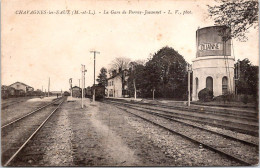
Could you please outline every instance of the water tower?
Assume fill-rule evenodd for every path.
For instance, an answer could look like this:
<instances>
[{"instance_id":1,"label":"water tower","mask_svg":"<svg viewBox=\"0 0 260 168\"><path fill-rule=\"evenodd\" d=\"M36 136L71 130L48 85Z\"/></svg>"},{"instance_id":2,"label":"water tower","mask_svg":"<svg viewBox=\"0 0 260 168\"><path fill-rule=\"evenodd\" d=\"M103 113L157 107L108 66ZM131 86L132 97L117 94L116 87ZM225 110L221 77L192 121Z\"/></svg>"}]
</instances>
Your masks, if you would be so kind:
<instances>
[{"instance_id":1,"label":"water tower","mask_svg":"<svg viewBox=\"0 0 260 168\"><path fill-rule=\"evenodd\" d=\"M198 100L198 94L201 89L207 88L213 91L213 95L216 96L222 95L228 93L234 93L234 62L235 60L233 56L231 56L231 39L227 37L229 37L231 32L229 27L224 26L210 26L212 27L207 27L196 30L196 44L197 50L196 57L193 61L193 89L192 100L194 101Z\"/></svg>"}]
</instances>

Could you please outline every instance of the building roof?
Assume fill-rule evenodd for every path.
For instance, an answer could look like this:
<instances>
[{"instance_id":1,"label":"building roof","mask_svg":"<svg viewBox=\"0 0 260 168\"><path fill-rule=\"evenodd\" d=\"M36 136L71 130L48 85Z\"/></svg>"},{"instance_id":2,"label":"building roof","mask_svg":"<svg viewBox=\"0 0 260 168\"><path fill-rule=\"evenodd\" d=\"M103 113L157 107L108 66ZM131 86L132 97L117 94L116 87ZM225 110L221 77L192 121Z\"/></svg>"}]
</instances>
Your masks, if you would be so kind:
<instances>
[{"instance_id":1,"label":"building roof","mask_svg":"<svg viewBox=\"0 0 260 168\"><path fill-rule=\"evenodd\" d=\"M30 86L21 82L18 82L18 81L10 85L9 86L13 85L17 83L24 85L31 88L34 88Z\"/></svg>"},{"instance_id":2,"label":"building roof","mask_svg":"<svg viewBox=\"0 0 260 168\"><path fill-rule=\"evenodd\" d=\"M110 76L112 77L107 78L107 80L109 80L119 76L122 71L120 72L115 73L117 74ZM122 70L128 72L130 71L126 69L125 69L126 70ZM125 75L128 76L128 74Z\"/></svg>"},{"instance_id":3,"label":"building roof","mask_svg":"<svg viewBox=\"0 0 260 168\"><path fill-rule=\"evenodd\" d=\"M75 88L81 89L81 88L77 86L73 86L75 87L72 87L72 89L77 89Z\"/></svg>"}]
</instances>

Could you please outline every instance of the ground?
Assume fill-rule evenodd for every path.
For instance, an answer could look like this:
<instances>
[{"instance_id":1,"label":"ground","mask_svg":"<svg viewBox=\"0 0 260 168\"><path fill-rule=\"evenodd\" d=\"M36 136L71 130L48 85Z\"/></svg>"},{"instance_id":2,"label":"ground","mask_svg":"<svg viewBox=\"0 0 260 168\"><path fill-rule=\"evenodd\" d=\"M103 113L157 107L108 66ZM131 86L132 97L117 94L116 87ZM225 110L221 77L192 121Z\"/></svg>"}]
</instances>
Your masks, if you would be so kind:
<instances>
[{"instance_id":1,"label":"ground","mask_svg":"<svg viewBox=\"0 0 260 168\"><path fill-rule=\"evenodd\" d=\"M55 119L50 121L51 125L46 125L47 127L51 127L48 137L44 138L47 133L39 134L38 138L42 143L47 142L52 142L47 146L43 146L44 154L39 165L62 166L132 166L145 165L149 166L156 165L174 165L175 161L171 158L166 156L164 152L160 148L156 146L148 139L140 134L137 134L135 129L129 125L131 117L118 111L117 109L109 105L102 104L102 106L97 102L92 104L88 98L84 103L84 108L81 109L80 98L72 102L66 102L57 113ZM33 164L38 166L38 163ZM51 126L58 125L55 127Z\"/></svg>"},{"instance_id":2,"label":"ground","mask_svg":"<svg viewBox=\"0 0 260 168\"><path fill-rule=\"evenodd\" d=\"M103 102L93 102L89 99L83 99L84 106L81 109L81 99L73 98L69 97L41 130L29 143L17 157L16 161L10 166L229 166L237 164L216 153L206 149L179 136L157 127L118 108L113 105L107 104ZM36 99L26 103L39 102ZM177 102L178 104L183 102Z\"/></svg>"}]
</instances>

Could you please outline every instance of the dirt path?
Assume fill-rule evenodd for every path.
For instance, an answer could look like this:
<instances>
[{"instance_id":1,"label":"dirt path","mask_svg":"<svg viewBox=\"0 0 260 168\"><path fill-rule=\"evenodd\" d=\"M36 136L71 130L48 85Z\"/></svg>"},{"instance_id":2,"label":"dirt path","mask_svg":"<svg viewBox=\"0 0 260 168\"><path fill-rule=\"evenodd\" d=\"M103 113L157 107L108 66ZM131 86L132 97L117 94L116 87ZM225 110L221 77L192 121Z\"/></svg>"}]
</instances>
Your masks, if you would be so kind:
<instances>
[{"instance_id":1,"label":"dirt path","mask_svg":"<svg viewBox=\"0 0 260 168\"><path fill-rule=\"evenodd\" d=\"M113 132L111 129L96 117L99 112L98 104L92 105L88 99L85 103L85 108L83 109L80 108L80 101L70 102L66 104L63 108L68 111L69 124L72 131L72 136L71 140L73 153L73 160L75 165L80 166L117 166L136 165L140 165L140 161L139 161L137 156L134 155L134 150L130 149L123 141L120 136Z\"/></svg>"}]
</instances>

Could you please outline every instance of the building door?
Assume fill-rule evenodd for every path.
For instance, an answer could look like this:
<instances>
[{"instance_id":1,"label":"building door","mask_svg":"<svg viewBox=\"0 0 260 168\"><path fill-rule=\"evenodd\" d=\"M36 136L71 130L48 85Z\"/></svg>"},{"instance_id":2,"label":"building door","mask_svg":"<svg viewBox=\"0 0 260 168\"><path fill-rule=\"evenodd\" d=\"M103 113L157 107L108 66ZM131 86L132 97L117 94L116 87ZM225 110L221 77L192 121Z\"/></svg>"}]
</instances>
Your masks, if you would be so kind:
<instances>
[{"instance_id":1,"label":"building door","mask_svg":"<svg viewBox=\"0 0 260 168\"><path fill-rule=\"evenodd\" d=\"M207 77L206 80L206 88L212 91L213 91L213 78L211 77Z\"/></svg>"}]
</instances>

